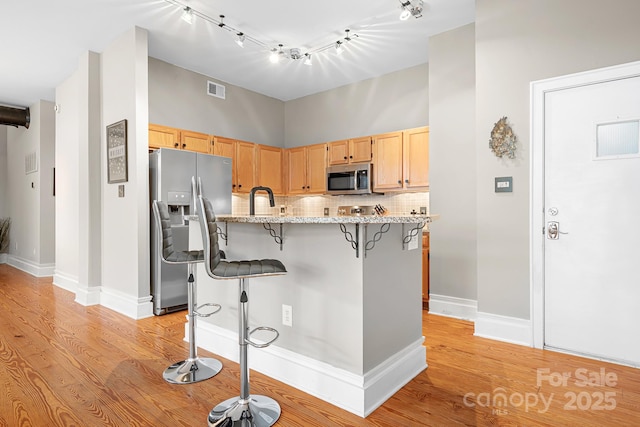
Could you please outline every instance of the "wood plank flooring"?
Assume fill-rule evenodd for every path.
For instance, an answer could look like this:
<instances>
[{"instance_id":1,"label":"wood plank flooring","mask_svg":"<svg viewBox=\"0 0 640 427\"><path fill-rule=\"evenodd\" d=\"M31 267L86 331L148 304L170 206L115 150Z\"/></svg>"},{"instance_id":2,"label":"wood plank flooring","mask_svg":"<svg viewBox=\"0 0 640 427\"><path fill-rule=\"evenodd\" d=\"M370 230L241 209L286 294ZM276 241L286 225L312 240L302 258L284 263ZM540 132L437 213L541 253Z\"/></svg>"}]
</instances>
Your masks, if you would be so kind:
<instances>
[{"instance_id":1,"label":"wood plank flooring","mask_svg":"<svg viewBox=\"0 0 640 427\"><path fill-rule=\"evenodd\" d=\"M206 426L206 415L216 403L239 394L239 373L237 363L221 358L224 366L222 372L210 380L190 385L171 385L161 378L166 366L188 355L188 345L183 340L185 316L179 313L136 321L100 306L85 307L74 302L74 294L51 285L51 278L38 279L6 265L0 265L0 427L29 426ZM631 426L640 424L640 370L560 353L535 349L474 337L472 323L425 313L423 325L429 368L409 383L367 418L363 419L256 372L251 372L252 393L269 395L280 403L283 412L277 426ZM211 356L206 351L200 351L201 356Z\"/></svg>"}]
</instances>

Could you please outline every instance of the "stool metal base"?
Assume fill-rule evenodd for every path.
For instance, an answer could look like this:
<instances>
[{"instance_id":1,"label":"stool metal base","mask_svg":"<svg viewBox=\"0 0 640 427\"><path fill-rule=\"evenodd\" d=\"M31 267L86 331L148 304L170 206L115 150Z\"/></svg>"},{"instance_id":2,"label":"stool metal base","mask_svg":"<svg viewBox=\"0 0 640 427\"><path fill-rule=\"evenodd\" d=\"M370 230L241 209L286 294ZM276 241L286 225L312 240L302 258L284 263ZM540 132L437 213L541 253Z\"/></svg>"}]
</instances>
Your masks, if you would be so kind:
<instances>
[{"instance_id":1,"label":"stool metal base","mask_svg":"<svg viewBox=\"0 0 640 427\"><path fill-rule=\"evenodd\" d=\"M163 377L167 382L177 384L190 384L208 379L216 375L222 368L222 363L216 359L208 358L198 358L184 360L176 363L168 367L163 373Z\"/></svg>"},{"instance_id":2,"label":"stool metal base","mask_svg":"<svg viewBox=\"0 0 640 427\"><path fill-rule=\"evenodd\" d=\"M273 425L278 419L281 413L281 409L278 403L273 399L269 397L260 395L251 395L247 401L236 397L227 400L221 403L212 409L208 417L208 423L209 427L268 427Z\"/></svg>"}]
</instances>

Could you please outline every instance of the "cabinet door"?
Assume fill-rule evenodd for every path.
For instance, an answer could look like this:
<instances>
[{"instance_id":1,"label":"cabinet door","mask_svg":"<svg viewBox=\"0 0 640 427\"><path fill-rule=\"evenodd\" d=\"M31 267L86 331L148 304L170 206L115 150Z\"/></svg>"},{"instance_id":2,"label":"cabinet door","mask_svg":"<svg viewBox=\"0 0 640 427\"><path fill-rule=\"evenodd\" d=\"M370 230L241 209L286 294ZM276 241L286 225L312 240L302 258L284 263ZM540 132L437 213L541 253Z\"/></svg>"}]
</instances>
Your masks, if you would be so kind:
<instances>
[{"instance_id":1,"label":"cabinet door","mask_svg":"<svg viewBox=\"0 0 640 427\"><path fill-rule=\"evenodd\" d=\"M236 146L234 140L225 137L213 136L213 154L220 156L228 157L232 159L232 192L236 192L237 183L236 176L236 162L235 150Z\"/></svg>"},{"instance_id":2,"label":"cabinet door","mask_svg":"<svg viewBox=\"0 0 640 427\"><path fill-rule=\"evenodd\" d=\"M181 148L186 150L198 152L207 154L210 153L210 145L211 138L209 135L201 133L183 130L181 133Z\"/></svg>"},{"instance_id":3,"label":"cabinet door","mask_svg":"<svg viewBox=\"0 0 640 427\"><path fill-rule=\"evenodd\" d=\"M307 193L321 194L326 192L326 144L319 144L315 145L307 146L307 181L306 185Z\"/></svg>"},{"instance_id":4,"label":"cabinet door","mask_svg":"<svg viewBox=\"0 0 640 427\"><path fill-rule=\"evenodd\" d=\"M351 163L366 162L371 162L371 137L362 137L358 138L349 140L349 160Z\"/></svg>"},{"instance_id":5,"label":"cabinet door","mask_svg":"<svg viewBox=\"0 0 640 427\"><path fill-rule=\"evenodd\" d=\"M180 134L180 130L175 128L168 127L154 124L149 124L149 129L148 144L150 149L167 148L179 148Z\"/></svg>"},{"instance_id":6,"label":"cabinet door","mask_svg":"<svg viewBox=\"0 0 640 427\"><path fill-rule=\"evenodd\" d=\"M256 155L255 144L253 143L241 141L236 141L236 175L237 181L236 192L241 193L249 193L251 189L255 186L255 172Z\"/></svg>"},{"instance_id":7,"label":"cabinet door","mask_svg":"<svg viewBox=\"0 0 640 427\"><path fill-rule=\"evenodd\" d=\"M395 132L374 136L373 139L374 154L373 175L374 179L373 186L374 190L395 190L402 189L403 169L403 157L402 132Z\"/></svg>"},{"instance_id":8,"label":"cabinet door","mask_svg":"<svg viewBox=\"0 0 640 427\"><path fill-rule=\"evenodd\" d=\"M349 140L343 140L341 141L336 141L328 143L328 164L331 165L349 164Z\"/></svg>"},{"instance_id":9,"label":"cabinet door","mask_svg":"<svg viewBox=\"0 0 640 427\"><path fill-rule=\"evenodd\" d=\"M295 147L287 150L288 175L287 190L288 194L304 194L306 191L306 172L307 168L306 155L307 152L306 147Z\"/></svg>"},{"instance_id":10,"label":"cabinet door","mask_svg":"<svg viewBox=\"0 0 640 427\"><path fill-rule=\"evenodd\" d=\"M283 152L282 148L263 145L257 145L258 152L257 175L257 185L270 187L275 194L284 194L283 178Z\"/></svg>"},{"instance_id":11,"label":"cabinet door","mask_svg":"<svg viewBox=\"0 0 640 427\"><path fill-rule=\"evenodd\" d=\"M429 186L429 132L428 127L421 127L419 128L411 129L404 131L403 135L404 159L404 187L408 189L413 189Z\"/></svg>"}]
</instances>

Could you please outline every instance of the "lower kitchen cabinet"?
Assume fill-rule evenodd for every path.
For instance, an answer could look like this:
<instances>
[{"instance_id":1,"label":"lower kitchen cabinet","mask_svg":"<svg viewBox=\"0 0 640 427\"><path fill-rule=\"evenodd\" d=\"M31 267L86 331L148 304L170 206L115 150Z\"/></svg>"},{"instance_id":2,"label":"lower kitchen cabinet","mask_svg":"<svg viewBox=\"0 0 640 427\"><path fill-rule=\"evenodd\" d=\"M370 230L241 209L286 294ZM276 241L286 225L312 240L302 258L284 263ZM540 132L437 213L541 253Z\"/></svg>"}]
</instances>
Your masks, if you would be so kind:
<instances>
[{"instance_id":1,"label":"lower kitchen cabinet","mask_svg":"<svg viewBox=\"0 0 640 427\"><path fill-rule=\"evenodd\" d=\"M422 241L423 239L422 252L422 297L423 309L428 310L429 308L429 243L430 245L429 233L423 233Z\"/></svg>"}]
</instances>

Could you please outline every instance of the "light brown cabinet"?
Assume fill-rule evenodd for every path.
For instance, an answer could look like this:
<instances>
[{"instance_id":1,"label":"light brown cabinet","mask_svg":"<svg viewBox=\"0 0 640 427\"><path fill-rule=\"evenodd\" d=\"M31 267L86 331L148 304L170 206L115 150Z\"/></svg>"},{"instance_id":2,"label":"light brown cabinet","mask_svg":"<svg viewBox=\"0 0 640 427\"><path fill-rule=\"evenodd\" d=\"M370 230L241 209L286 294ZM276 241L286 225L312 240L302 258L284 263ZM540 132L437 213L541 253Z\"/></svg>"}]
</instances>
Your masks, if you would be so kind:
<instances>
[{"instance_id":1,"label":"light brown cabinet","mask_svg":"<svg viewBox=\"0 0 640 427\"><path fill-rule=\"evenodd\" d=\"M149 149L169 148L186 150L210 154L211 146L211 137L207 134L179 129L155 124L149 124Z\"/></svg>"},{"instance_id":2,"label":"light brown cabinet","mask_svg":"<svg viewBox=\"0 0 640 427\"><path fill-rule=\"evenodd\" d=\"M422 297L423 309L428 310L429 308L429 261L430 239L428 231L427 233L423 233L422 242Z\"/></svg>"},{"instance_id":3,"label":"light brown cabinet","mask_svg":"<svg viewBox=\"0 0 640 427\"><path fill-rule=\"evenodd\" d=\"M357 138L337 141L328 143L328 165L337 165L353 163L367 162L371 162L371 136Z\"/></svg>"},{"instance_id":4,"label":"light brown cabinet","mask_svg":"<svg viewBox=\"0 0 640 427\"><path fill-rule=\"evenodd\" d=\"M213 154L232 158L232 192L237 193L249 193L251 189L255 186L256 178L255 170L256 160L256 144L249 142L236 140L223 137L215 136L213 139Z\"/></svg>"},{"instance_id":5,"label":"light brown cabinet","mask_svg":"<svg viewBox=\"0 0 640 427\"><path fill-rule=\"evenodd\" d=\"M207 134L183 130L180 130L180 148L186 150L208 154L211 153L211 144L212 138Z\"/></svg>"},{"instance_id":6,"label":"light brown cabinet","mask_svg":"<svg viewBox=\"0 0 640 427\"><path fill-rule=\"evenodd\" d=\"M428 189L429 151L428 127L421 127L408 130L377 135L373 137L373 163L374 191L424 190Z\"/></svg>"},{"instance_id":7,"label":"light brown cabinet","mask_svg":"<svg viewBox=\"0 0 640 427\"><path fill-rule=\"evenodd\" d=\"M326 163L327 144L316 144L312 145L293 148L287 150L287 163L288 167L287 180L287 192L292 195L299 194L323 194L326 190Z\"/></svg>"},{"instance_id":8,"label":"light brown cabinet","mask_svg":"<svg viewBox=\"0 0 640 427\"><path fill-rule=\"evenodd\" d=\"M153 124L149 124L148 137L148 141L149 149L170 148L180 149L180 131L179 129Z\"/></svg>"},{"instance_id":9,"label":"light brown cabinet","mask_svg":"<svg viewBox=\"0 0 640 427\"><path fill-rule=\"evenodd\" d=\"M274 194L285 194L283 175L284 168L283 155L283 148L257 144L257 168L256 172L257 178L257 185L264 186L271 188Z\"/></svg>"}]
</instances>

